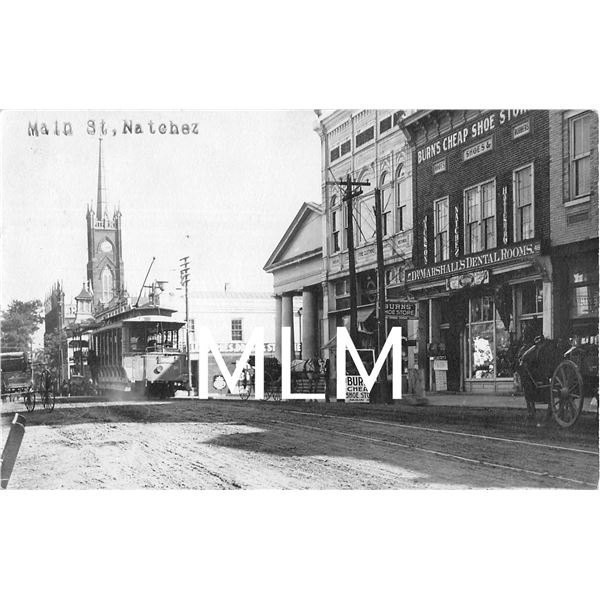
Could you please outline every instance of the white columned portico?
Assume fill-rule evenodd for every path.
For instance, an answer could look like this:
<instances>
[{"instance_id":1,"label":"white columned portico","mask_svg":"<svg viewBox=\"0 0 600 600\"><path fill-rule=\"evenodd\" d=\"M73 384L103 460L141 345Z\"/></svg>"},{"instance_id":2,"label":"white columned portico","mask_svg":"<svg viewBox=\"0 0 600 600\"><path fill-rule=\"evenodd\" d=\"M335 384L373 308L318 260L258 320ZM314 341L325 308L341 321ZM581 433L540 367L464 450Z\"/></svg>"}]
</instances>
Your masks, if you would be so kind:
<instances>
[{"instance_id":1,"label":"white columned portico","mask_svg":"<svg viewBox=\"0 0 600 600\"><path fill-rule=\"evenodd\" d=\"M310 359L319 355L317 335L318 331L317 314L317 307L316 296L314 290L310 288L304 288L302 295L302 359Z\"/></svg>"},{"instance_id":2,"label":"white columned portico","mask_svg":"<svg viewBox=\"0 0 600 600\"><path fill-rule=\"evenodd\" d=\"M281 362L282 352L281 348L281 344L282 338L281 339L282 316L282 299L281 295L276 295L275 298L275 355L278 361Z\"/></svg>"},{"instance_id":3,"label":"white columned portico","mask_svg":"<svg viewBox=\"0 0 600 600\"><path fill-rule=\"evenodd\" d=\"M294 325L293 302L293 294L285 294L282 296L281 327L289 327L291 330L290 340L291 348L291 352L290 356L294 357Z\"/></svg>"}]
</instances>

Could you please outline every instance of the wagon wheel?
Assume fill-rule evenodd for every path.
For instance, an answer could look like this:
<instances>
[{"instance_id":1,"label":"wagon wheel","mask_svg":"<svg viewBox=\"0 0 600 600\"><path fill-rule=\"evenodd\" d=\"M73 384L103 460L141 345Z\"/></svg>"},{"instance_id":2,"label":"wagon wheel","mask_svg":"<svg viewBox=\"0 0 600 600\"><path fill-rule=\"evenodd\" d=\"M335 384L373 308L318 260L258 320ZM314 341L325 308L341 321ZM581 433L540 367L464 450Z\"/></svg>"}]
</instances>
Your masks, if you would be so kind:
<instances>
[{"instance_id":1,"label":"wagon wheel","mask_svg":"<svg viewBox=\"0 0 600 600\"><path fill-rule=\"evenodd\" d=\"M267 371L265 374L265 398L267 401L270 397L274 401L279 401L281 398L281 382L280 378L276 375Z\"/></svg>"},{"instance_id":2,"label":"wagon wheel","mask_svg":"<svg viewBox=\"0 0 600 600\"><path fill-rule=\"evenodd\" d=\"M34 410L36 402L36 394L34 390L29 390L23 394L23 401L27 411L31 412Z\"/></svg>"},{"instance_id":3,"label":"wagon wheel","mask_svg":"<svg viewBox=\"0 0 600 600\"><path fill-rule=\"evenodd\" d=\"M242 383L244 384L239 386L239 395L242 400L246 400L250 397L251 391L251 383L247 381L245 381Z\"/></svg>"},{"instance_id":4,"label":"wagon wheel","mask_svg":"<svg viewBox=\"0 0 600 600\"><path fill-rule=\"evenodd\" d=\"M54 409L55 403L55 395L54 391L50 390L44 390L42 397L42 401L44 408L47 408L50 412Z\"/></svg>"},{"instance_id":5,"label":"wagon wheel","mask_svg":"<svg viewBox=\"0 0 600 600\"><path fill-rule=\"evenodd\" d=\"M583 392L583 381L578 366L573 362L569 360L563 360L555 370L551 382L550 401L552 413L555 420L561 427L566 428L573 426L576 422L582 412L584 399Z\"/></svg>"}]
</instances>

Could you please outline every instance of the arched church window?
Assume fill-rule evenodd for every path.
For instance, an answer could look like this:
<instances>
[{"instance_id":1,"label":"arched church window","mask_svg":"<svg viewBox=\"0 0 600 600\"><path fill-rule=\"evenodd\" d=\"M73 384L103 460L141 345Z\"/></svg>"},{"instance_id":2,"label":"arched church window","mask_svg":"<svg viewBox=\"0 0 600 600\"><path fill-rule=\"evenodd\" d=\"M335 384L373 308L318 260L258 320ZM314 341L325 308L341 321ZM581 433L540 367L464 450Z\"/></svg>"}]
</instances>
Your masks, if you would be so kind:
<instances>
[{"instance_id":1,"label":"arched church window","mask_svg":"<svg viewBox=\"0 0 600 600\"><path fill-rule=\"evenodd\" d=\"M102 293L101 294L102 302L106 303L110 301L113 296L113 292L114 280L113 274L110 268L107 265L103 270L101 276Z\"/></svg>"}]
</instances>

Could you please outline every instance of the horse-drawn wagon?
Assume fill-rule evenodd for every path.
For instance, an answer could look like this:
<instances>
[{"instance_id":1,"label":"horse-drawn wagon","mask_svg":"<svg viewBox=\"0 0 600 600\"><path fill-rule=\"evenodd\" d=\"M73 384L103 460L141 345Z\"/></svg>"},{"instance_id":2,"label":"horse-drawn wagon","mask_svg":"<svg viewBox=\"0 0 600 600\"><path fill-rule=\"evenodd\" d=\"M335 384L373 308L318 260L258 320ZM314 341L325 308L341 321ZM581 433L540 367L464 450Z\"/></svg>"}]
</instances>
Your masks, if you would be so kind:
<instances>
[{"instance_id":1,"label":"horse-drawn wagon","mask_svg":"<svg viewBox=\"0 0 600 600\"><path fill-rule=\"evenodd\" d=\"M530 418L535 418L535 403L547 403L549 412L560 427L567 428L573 426L579 418L583 409L585 397L598 396L598 344L585 344L568 347L557 341L539 337L520 352L517 371L520 377Z\"/></svg>"}]
</instances>

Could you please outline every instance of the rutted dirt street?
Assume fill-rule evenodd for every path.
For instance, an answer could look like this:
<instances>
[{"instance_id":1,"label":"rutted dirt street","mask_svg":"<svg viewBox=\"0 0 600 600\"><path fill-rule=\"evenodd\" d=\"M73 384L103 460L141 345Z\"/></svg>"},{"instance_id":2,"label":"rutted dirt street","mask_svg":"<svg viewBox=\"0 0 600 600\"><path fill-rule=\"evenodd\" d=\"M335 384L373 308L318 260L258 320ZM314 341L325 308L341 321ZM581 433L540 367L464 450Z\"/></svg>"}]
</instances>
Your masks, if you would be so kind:
<instances>
[{"instance_id":1,"label":"rutted dirt street","mask_svg":"<svg viewBox=\"0 0 600 600\"><path fill-rule=\"evenodd\" d=\"M420 407L295 404L175 399L160 401L88 399L83 402L62 398L52 413L40 408L28 414L19 403L5 403L2 407L2 445L15 410L26 416L26 431L8 489L106 489L174 488L195 489L353 489L559 487L588 489L598 486L598 440L596 415L584 415L573 431L565 432L551 426L533 429L522 424L523 411L472 409L456 407Z\"/></svg>"}]
</instances>

